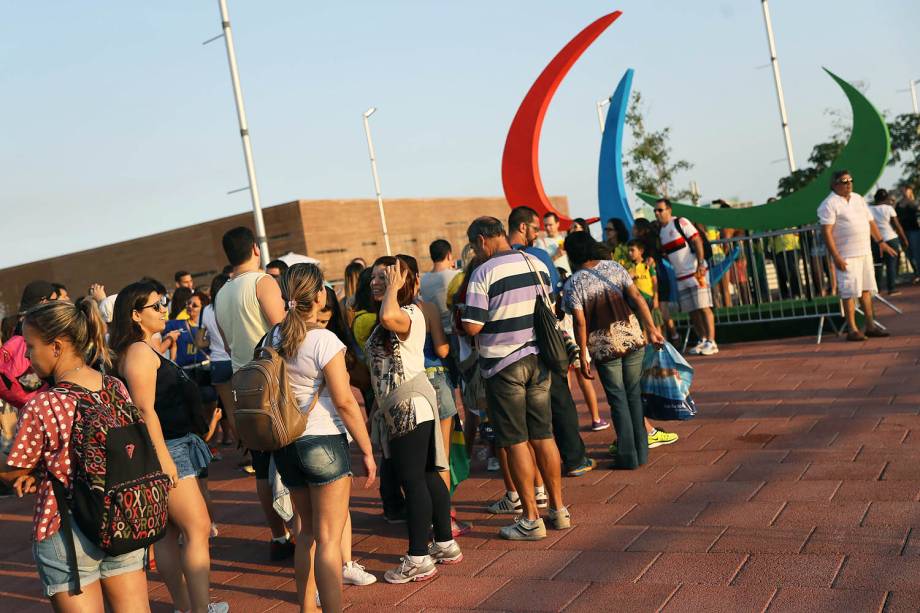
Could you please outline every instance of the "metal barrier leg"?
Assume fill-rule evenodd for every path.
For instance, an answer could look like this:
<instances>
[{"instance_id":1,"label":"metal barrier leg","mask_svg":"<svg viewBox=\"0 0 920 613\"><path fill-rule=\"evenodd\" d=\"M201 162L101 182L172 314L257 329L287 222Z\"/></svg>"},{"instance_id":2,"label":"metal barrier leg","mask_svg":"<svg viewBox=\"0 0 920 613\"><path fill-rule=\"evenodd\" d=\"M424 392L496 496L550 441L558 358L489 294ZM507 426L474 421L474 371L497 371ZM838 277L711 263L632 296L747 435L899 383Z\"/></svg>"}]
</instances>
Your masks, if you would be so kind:
<instances>
[{"instance_id":1,"label":"metal barrier leg","mask_svg":"<svg viewBox=\"0 0 920 613\"><path fill-rule=\"evenodd\" d=\"M825 316L820 316L819 321L817 335L816 344L820 345L821 343L824 324L825 320Z\"/></svg>"},{"instance_id":2,"label":"metal barrier leg","mask_svg":"<svg viewBox=\"0 0 920 613\"><path fill-rule=\"evenodd\" d=\"M876 294L872 297L877 300L898 314L903 314L902 310L883 297L879 294Z\"/></svg>"},{"instance_id":3,"label":"metal barrier leg","mask_svg":"<svg viewBox=\"0 0 920 613\"><path fill-rule=\"evenodd\" d=\"M692 330L692 325L689 325L685 333L681 350L681 354L686 352L689 341L690 334Z\"/></svg>"},{"instance_id":4,"label":"metal barrier leg","mask_svg":"<svg viewBox=\"0 0 920 613\"><path fill-rule=\"evenodd\" d=\"M875 326L883 330L887 330L887 327L880 322L876 317L874 323ZM858 304L855 307L855 312L864 316L866 315Z\"/></svg>"}]
</instances>

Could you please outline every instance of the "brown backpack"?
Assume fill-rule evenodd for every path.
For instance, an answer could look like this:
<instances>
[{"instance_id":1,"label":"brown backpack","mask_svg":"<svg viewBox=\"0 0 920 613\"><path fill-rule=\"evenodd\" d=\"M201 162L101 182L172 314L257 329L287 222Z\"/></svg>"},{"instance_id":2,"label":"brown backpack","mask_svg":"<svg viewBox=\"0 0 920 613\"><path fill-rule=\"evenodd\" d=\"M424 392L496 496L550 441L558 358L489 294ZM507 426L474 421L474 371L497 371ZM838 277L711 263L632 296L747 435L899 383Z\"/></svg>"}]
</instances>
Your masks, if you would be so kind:
<instances>
[{"instance_id":1,"label":"brown backpack","mask_svg":"<svg viewBox=\"0 0 920 613\"><path fill-rule=\"evenodd\" d=\"M308 417L323 390L325 382L319 386L306 412L302 412L287 379L287 365L285 360L270 342L278 326L274 326L256 346L252 360L233 374L231 382L235 403L234 418L239 436L246 448L261 451L273 451L288 445L301 436L306 428ZM322 327L316 325L308 327L308 335L310 330Z\"/></svg>"}]
</instances>

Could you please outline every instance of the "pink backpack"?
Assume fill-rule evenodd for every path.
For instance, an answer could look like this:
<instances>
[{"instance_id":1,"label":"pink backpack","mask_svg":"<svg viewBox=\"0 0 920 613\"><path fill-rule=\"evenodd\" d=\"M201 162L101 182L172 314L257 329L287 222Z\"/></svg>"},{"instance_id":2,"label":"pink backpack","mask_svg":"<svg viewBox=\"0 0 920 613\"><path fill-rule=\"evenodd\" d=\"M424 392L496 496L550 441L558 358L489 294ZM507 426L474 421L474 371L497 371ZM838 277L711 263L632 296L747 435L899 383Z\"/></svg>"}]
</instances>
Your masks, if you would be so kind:
<instances>
[{"instance_id":1,"label":"pink backpack","mask_svg":"<svg viewBox=\"0 0 920 613\"><path fill-rule=\"evenodd\" d=\"M24 339L20 334L10 338L0 349L0 398L18 409L25 405L33 396L46 386L40 382L32 370L30 362L26 356L26 345ZM35 385L23 385L22 377L34 379Z\"/></svg>"}]
</instances>

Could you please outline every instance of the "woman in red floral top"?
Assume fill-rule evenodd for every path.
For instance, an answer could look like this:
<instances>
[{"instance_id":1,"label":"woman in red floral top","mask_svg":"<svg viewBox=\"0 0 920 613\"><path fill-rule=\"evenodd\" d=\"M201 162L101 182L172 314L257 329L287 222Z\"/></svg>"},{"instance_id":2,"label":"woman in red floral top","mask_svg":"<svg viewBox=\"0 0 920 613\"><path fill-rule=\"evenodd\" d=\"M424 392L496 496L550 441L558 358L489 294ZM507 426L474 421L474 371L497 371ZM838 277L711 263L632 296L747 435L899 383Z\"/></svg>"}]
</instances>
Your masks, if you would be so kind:
<instances>
[{"instance_id":1,"label":"woman in red floral top","mask_svg":"<svg viewBox=\"0 0 920 613\"><path fill-rule=\"evenodd\" d=\"M75 522L71 522L76 553L77 569L73 568L68 560L57 501L52 490L49 474L70 488L74 457L70 445L76 407L69 395L49 389L37 394L20 411L16 434L5 466L0 466L0 478L11 483L19 496L37 491L33 528L33 553L45 593L57 611L101 611L106 600L111 610L138 612L149 611L146 576L143 569L144 549L117 556L107 555L81 532ZM104 389L128 401L128 392L118 380L103 375L88 365L100 361L108 363L104 339L104 325L92 299L79 299L75 305L68 302L51 302L35 307L25 314L23 332L32 366L39 377L80 387L93 394ZM79 574L82 593L74 594L76 570Z\"/></svg>"}]
</instances>

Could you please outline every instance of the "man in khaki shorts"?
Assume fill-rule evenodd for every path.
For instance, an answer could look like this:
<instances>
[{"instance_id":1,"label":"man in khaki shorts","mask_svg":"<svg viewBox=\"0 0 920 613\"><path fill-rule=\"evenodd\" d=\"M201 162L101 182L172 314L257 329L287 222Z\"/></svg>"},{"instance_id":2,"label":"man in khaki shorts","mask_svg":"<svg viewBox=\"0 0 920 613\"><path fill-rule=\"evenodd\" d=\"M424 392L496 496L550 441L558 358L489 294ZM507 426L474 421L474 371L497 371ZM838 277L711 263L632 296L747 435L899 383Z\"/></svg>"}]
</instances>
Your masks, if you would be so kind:
<instances>
[{"instance_id":1,"label":"man in khaki shorts","mask_svg":"<svg viewBox=\"0 0 920 613\"><path fill-rule=\"evenodd\" d=\"M868 337L888 337L889 333L879 328L874 321L872 295L877 292L871 248L871 240L875 240L883 254L897 255L888 244L881 240L881 235L865 201L862 196L853 192L853 181L849 171L843 169L833 172L831 184L832 191L818 207L818 218L828 250L836 268L838 292L842 301L849 331L847 341L864 341ZM862 333L857 326L855 316L855 298L859 298L865 317L865 329Z\"/></svg>"}]
</instances>

